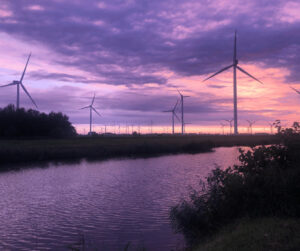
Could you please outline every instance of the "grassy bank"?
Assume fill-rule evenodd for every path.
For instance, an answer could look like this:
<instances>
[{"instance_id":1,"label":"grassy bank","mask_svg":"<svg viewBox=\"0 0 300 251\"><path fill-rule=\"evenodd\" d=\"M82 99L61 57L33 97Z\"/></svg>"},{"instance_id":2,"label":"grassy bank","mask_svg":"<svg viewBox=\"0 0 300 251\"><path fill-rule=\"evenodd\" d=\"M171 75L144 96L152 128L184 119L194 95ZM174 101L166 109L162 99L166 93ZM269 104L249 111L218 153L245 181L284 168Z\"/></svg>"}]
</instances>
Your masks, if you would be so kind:
<instances>
[{"instance_id":1,"label":"grassy bank","mask_svg":"<svg viewBox=\"0 0 300 251\"><path fill-rule=\"evenodd\" d=\"M78 160L83 158L90 159L103 159L117 157L139 157L160 155L165 154L188 153L195 153L211 151L213 147L224 146L248 146L264 144L271 144L277 141L276 136L262 135L241 135L237 136L211 135L144 135L139 136L111 136L89 137L80 137L65 139L53 139L49 140L43 139L27 140L29 139L15 140L0 140L0 165L3 170L8 164L23 163L28 163L44 161L57 161Z\"/></svg>"},{"instance_id":2,"label":"grassy bank","mask_svg":"<svg viewBox=\"0 0 300 251\"><path fill-rule=\"evenodd\" d=\"M216 235L194 248L193 251L269 251L295 251L300 249L300 219L296 218L289 218L285 219L275 218L260 218L253 220L245 219L241 220L234 224L225 227Z\"/></svg>"}]
</instances>

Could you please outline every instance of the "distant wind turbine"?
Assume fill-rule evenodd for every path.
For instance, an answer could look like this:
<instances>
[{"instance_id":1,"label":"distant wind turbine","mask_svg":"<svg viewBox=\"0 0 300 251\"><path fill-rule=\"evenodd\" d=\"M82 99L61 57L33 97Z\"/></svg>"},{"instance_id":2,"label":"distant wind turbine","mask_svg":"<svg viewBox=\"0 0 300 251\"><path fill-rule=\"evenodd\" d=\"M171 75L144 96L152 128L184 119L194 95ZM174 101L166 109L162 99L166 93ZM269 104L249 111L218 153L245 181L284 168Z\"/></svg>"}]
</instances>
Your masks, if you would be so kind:
<instances>
[{"instance_id":1,"label":"distant wind turbine","mask_svg":"<svg viewBox=\"0 0 300 251\"><path fill-rule=\"evenodd\" d=\"M232 134L232 125L233 119L229 120L224 120L229 123L230 129L230 134Z\"/></svg>"},{"instance_id":2,"label":"distant wind turbine","mask_svg":"<svg viewBox=\"0 0 300 251\"><path fill-rule=\"evenodd\" d=\"M221 121L220 124L222 128L223 135L224 135L224 131L225 123L224 125Z\"/></svg>"},{"instance_id":3,"label":"distant wind turbine","mask_svg":"<svg viewBox=\"0 0 300 251\"><path fill-rule=\"evenodd\" d=\"M185 130L184 129L185 125L184 118L184 98L189 97L191 96L186 96L182 95L180 91L178 90L177 90L180 96L181 112L181 117L182 129L182 133L183 135Z\"/></svg>"},{"instance_id":4,"label":"distant wind turbine","mask_svg":"<svg viewBox=\"0 0 300 251\"><path fill-rule=\"evenodd\" d=\"M190 123L186 122L184 124L184 132L185 134L186 125L189 125L193 123L188 122Z\"/></svg>"},{"instance_id":5,"label":"distant wind turbine","mask_svg":"<svg viewBox=\"0 0 300 251\"><path fill-rule=\"evenodd\" d=\"M175 132L175 127L174 129L175 123L174 118L175 116L178 120L179 122L180 120L176 113L176 109L178 104L178 99L174 107L172 108L174 109L163 111L164 112L171 112L172 114L172 134L176 133Z\"/></svg>"},{"instance_id":6,"label":"distant wind turbine","mask_svg":"<svg viewBox=\"0 0 300 251\"><path fill-rule=\"evenodd\" d=\"M252 121L248 120L247 121L249 125L248 129L248 133L250 128L250 132L252 135L252 127L254 123L255 125L256 121Z\"/></svg>"},{"instance_id":7,"label":"distant wind turbine","mask_svg":"<svg viewBox=\"0 0 300 251\"><path fill-rule=\"evenodd\" d=\"M273 128L274 124L269 122L268 123L270 127L270 133L273 134Z\"/></svg>"},{"instance_id":8,"label":"distant wind turbine","mask_svg":"<svg viewBox=\"0 0 300 251\"><path fill-rule=\"evenodd\" d=\"M259 83L263 84L262 82L250 74L240 67L238 65L236 42L236 34L237 32L235 30L234 43L234 49L233 60L233 64L229 65L210 76L204 80L203 81L203 82L215 76L232 67L233 67L233 90L234 116L234 134L238 134L238 126L237 107L237 86L236 69L237 69L243 73L250 77L256 81L261 82Z\"/></svg>"},{"instance_id":9,"label":"distant wind turbine","mask_svg":"<svg viewBox=\"0 0 300 251\"><path fill-rule=\"evenodd\" d=\"M19 109L20 105L20 85L21 87L30 99L35 106L37 108L38 108L35 102L25 87L23 83L23 79L25 75L26 70L31 56L31 53L30 53L27 60L24 70L21 76L20 80L14 80L13 82L6 85L0 86L1 87L13 86L16 85L17 87L17 93L16 108Z\"/></svg>"},{"instance_id":10,"label":"distant wind turbine","mask_svg":"<svg viewBox=\"0 0 300 251\"><path fill-rule=\"evenodd\" d=\"M85 109L89 108L90 110L90 133L89 131L90 135L92 131L92 111L93 111L99 116L101 116L93 106L95 99L95 93L94 96L90 105L79 109Z\"/></svg>"}]
</instances>

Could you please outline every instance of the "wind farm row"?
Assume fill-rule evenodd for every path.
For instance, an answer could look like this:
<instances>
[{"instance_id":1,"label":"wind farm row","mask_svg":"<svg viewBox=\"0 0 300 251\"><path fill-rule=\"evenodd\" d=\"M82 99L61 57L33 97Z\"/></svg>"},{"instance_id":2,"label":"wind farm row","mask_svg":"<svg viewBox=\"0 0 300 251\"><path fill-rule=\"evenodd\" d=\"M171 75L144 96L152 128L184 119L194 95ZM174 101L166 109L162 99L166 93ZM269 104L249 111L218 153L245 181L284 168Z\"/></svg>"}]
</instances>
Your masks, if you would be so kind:
<instances>
[{"instance_id":1,"label":"wind farm row","mask_svg":"<svg viewBox=\"0 0 300 251\"><path fill-rule=\"evenodd\" d=\"M238 100L237 88L238 84L237 79L237 71L242 73L259 83L262 84L264 83L249 73L240 66L237 56L237 32L235 31L234 35L233 58L233 63L221 69L203 80L203 82L207 81L211 79L225 71L232 68L233 70L233 119L223 119L220 123L222 132L224 135L226 124L223 122L227 122L230 129L230 134L235 134L236 136L239 132L238 119ZM177 120L180 124L181 129L179 133L184 134L186 125L191 123L185 122L185 109L184 111L185 98L191 97L181 93L178 89L179 98L176 101L174 105L171 109L162 111L163 112L171 114L171 130L172 134L175 134L175 125ZM23 81L25 76L28 65L31 57L31 52L28 57L26 62L25 67L19 80L15 80L8 84L0 86L0 88L4 87L15 86L17 87L16 104L16 108L19 109L20 107L20 89L22 89L37 109L39 108L36 103L26 88ZM89 134L93 133L93 113L101 117L101 115L94 106L96 96L95 93L90 104L90 105L80 108L81 110L85 109L89 109ZM248 124L248 133L251 134L253 133L253 125L258 121L250 120L246 120ZM273 123L267 122L270 127L270 133L273 134ZM290 88L296 92L296 93L300 94L300 91L292 87ZM121 131L120 124L118 130L114 129L114 132L118 131L120 135ZM137 125L139 134L141 132L140 125ZM126 133L129 133L130 129L128 129L126 123ZM104 133L106 133L106 124L105 126ZM152 124L150 132L152 133Z\"/></svg>"}]
</instances>

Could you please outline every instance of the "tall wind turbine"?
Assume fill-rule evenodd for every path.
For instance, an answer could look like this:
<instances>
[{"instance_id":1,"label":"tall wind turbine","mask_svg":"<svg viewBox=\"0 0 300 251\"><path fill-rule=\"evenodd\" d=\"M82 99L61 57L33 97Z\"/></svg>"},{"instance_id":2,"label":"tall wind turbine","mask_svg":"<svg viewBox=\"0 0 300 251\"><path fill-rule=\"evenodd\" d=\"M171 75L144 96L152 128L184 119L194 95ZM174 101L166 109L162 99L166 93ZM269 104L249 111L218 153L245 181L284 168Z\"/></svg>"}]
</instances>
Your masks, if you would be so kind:
<instances>
[{"instance_id":1,"label":"tall wind turbine","mask_svg":"<svg viewBox=\"0 0 300 251\"><path fill-rule=\"evenodd\" d=\"M184 98L189 97L191 96L186 96L182 95L180 91L178 90L177 90L180 96L181 112L181 117L182 129L182 133L183 135L185 130L184 129L185 125L184 118Z\"/></svg>"},{"instance_id":2,"label":"tall wind turbine","mask_svg":"<svg viewBox=\"0 0 300 251\"><path fill-rule=\"evenodd\" d=\"M237 52L236 54L237 49L236 44L236 36L237 32L235 30L234 43L233 63L234 64L229 65L210 76L204 80L202 81L205 81L215 76L232 67L233 67L233 94L234 114L234 134L238 134L238 126L237 107L237 82L236 71L237 69L243 73L250 77L256 81L261 82L259 83L263 84L262 82L250 74L240 67L238 65Z\"/></svg>"},{"instance_id":3,"label":"tall wind turbine","mask_svg":"<svg viewBox=\"0 0 300 251\"><path fill-rule=\"evenodd\" d=\"M95 93L94 96L90 105L79 109L85 109L89 108L90 110L90 129L89 133L91 134L92 130L92 111L93 111L99 116L101 116L93 106L95 98Z\"/></svg>"},{"instance_id":4,"label":"tall wind turbine","mask_svg":"<svg viewBox=\"0 0 300 251\"><path fill-rule=\"evenodd\" d=\"M23 83L23 79L25 75L26 70L31 56L31 53L30 53L27 60L24 70L21 76L20 80L14 80L13 82L6 85L0 86L1 87L13 86L16 85L17 87L17 93L16 108L19 109L20 103L20 85L21 87L30 99L35 106L37 108L38 108L35 102L25 87Z\"/></svg>"},{"instance_id":5,"label":"tall wind turbine","mask_svg":"<svg viewBox=\"0 0 300 251\"><path fill-rule=\"evenodd\" d=\"M174 118L175 116L178 120L179 122L180 120L177 115L176 113L176 109L178 104L178 99L174 107L173 108L173 109L165 111L162 112L171 112L172 114L172 134L176 133L175 132L174 126L175 124Z\"/></svg>"},{"instance_id":6,"label":"tall wind turbine","mask_svg":"<svg viewBox=\"0 0 300 251\"><path fill-rule=\"evenodd\" d=\"M253 123L254 125L256 121L252 121L248 120L247 121L249 125L248 129L249 127L248 131L250 128L251 135L252 133L252 129Z\"/></svg>"}]
</instances>

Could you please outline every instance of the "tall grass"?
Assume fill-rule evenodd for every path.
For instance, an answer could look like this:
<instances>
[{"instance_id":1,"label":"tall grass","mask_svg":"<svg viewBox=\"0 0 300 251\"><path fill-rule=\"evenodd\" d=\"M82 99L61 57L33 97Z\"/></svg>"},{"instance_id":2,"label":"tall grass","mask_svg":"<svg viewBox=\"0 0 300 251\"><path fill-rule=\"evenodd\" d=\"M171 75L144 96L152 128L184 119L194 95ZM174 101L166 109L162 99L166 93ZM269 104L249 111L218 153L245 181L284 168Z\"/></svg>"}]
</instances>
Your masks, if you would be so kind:
<instances>
[{"instance_id":1,"label":"tall grass","mask_svg":"<svg viewBox=\"0 0 300 251\"><path fill-rule=\"evenodd\" d=\"M211 151L213 147L220 146L246 145L267 144L275 143L278 139L273 136L256 136L246 135L234 136L212 135L143 135L139 136L124 136L80 137L64 139L59 139L19 140L0 140L0 162L1 168L13 163L25 163L45 161L71 161L78 160L85 158L89 160L100 159L104 159L118 157L143 157L160 155L165 154L188 153L195 153Z\"/></svg>"}]
</instances>

